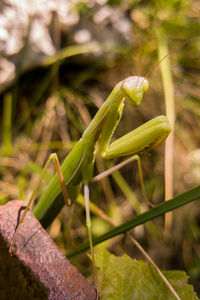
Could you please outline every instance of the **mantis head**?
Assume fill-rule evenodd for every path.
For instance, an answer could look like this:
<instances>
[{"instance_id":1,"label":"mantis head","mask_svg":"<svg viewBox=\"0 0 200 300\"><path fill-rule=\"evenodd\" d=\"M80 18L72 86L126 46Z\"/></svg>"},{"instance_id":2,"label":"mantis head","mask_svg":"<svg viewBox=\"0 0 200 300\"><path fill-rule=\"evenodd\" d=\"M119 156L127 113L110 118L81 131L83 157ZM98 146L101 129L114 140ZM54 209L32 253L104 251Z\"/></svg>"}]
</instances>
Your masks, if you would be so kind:
<instances>
[{"instance_id":1,"label":"mantis head","mask_svg":"<svg viewBox=\"0 0 200 300\"><path fill-rule=\"evenodd\" d=\"M149 86L148 80L143 77L136 76L132 76L127 78L122 82L121 89L123 90L125 99L135 106L141 105L140 104L144 94L147 90Z\"/></svg>"}]
</instances>

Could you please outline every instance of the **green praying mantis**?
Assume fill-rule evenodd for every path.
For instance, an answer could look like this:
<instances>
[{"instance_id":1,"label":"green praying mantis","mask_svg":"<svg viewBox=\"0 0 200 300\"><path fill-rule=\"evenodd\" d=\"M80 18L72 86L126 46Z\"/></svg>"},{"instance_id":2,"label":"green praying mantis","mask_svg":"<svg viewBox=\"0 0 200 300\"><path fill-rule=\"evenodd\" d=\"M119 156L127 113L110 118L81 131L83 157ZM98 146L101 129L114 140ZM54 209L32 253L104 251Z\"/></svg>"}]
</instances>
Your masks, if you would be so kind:
<instances>
[{"instance_id":1,"label":"green praying mantis","mask_svg":"<svg viewBox=\"0 0 200 300\"><path fill-rule=\"evenodd\" d=\"M93 172L95 157L97 149L97 142L100 156L107 159L123 156L131 156L126 161L106 171L104 176L108 175L125 164L135 160L139 161L138 153L155 148L165 140L170 132L169 122L166 116L162 115L154 118L110 144L111 139L117 126L122 116L125 99L135 106L140 105L144 94L148 89L149 85L148 80L143 77L135 76L131 76L118 83L113 90L107 99L100 108L80 139L66 158L61 166L55 153L51 155L45 165L20 221L12 239L10 246L10 254L12 250L17 233L34 198L39 184L51 160L54 162L57 173L52 179L45 192L39 200L34 210L34 214L44 226L48 226L60 211L64 204L72 205L80 191L82 183L84 187L86 218L92 255L93 255L90 214L89 205L89 190L88 185L93 179ZM143 179L141 183L143 187Z\"/></svg>"}]
</instances>

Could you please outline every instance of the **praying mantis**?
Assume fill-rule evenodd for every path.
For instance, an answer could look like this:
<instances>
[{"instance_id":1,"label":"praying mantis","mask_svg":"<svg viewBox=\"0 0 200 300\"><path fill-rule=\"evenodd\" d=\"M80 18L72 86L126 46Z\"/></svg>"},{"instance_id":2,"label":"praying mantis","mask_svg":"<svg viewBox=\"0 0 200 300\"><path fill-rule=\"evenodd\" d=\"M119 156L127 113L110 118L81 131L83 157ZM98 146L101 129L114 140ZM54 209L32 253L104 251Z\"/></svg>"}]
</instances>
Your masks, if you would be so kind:
<instances>
[{"instance_id":1,"label":"praying mantis","mask_svg":"<svg viewBox=\"0 0 200 300\"><path fill-rule=\"evenodd\" d=\"M45 165L31 196L26 208L21 218L10 245L10 252L12 255L12 249L17 233L20 229L20 225L23 221L26 214L36 194L37 189L48 166L51 160L54 162L57 173L52 179L45 192L39 200L34 210L35 215L43 225L47 226L54 219L61 209L64 204L72 205L80 191L82 183L84 187L84 191L86 215L86 222L88 230L92 256L93 254L91 227L89 204L89 190L88 186L93 178L93 172L95 157L97 150L97 142L100 156L107 159L123 156L132 156L124 163L128 163L135 160L139 161L139 153L155 148L165 140L170 132L170 126L167 117L163 115L156 117L118 139L110 144L111 139L117 127L122 115L125 99L135 106L140 105L144 94L148 89L149 85L148 80L143 77L135 76L131 76L118 83L113 90L107 99L100 108L80 139L60 166L56 153L51 154ZM122 163L117 166L105 172L107 176L116 169L121 167ZM143 186L143 179L141 183Z\"/></svg>"}]
</instances>

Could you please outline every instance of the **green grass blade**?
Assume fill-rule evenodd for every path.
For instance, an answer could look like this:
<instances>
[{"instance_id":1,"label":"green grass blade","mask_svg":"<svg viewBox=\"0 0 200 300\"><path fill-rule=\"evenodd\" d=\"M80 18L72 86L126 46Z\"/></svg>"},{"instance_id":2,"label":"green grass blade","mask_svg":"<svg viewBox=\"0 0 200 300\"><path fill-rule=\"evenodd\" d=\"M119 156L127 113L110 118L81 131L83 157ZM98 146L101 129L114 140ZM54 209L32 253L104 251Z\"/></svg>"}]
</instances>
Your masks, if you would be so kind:
<instances>
[{"instance_id":1,"label":"green grass blade","mask_svg":"<svg viewBox=\"0 0 200 300\"><path fill-rule=\"evenodd\" d=\"M104 241L123 233L137 226L162 215L166 213L184 205L200 198L200 185L197 186L189 190L184 193L177 196L172 199L162 203L144 213L141 214L133 218L126 222L121 225L114 228L105 234L93 240L93 245L96 245ZM78 247L74 251L70 251L67 255L67 257L71 257L89 248L89 244L88 242L83 244Z\"/></svg>"},{"instance_id":2,"label":"green grass blade","mask_svg":"<svg viewBox=\"0 0 200 300\"><path fill-rule=\"evenodd\" d=\"M81 54L85 54L94 53L100 51L101 47L96 43L90 43L86 44L80 45L75 45L69 46L61 50L55 55L46 57L43 61L43 66L48 66L53 64L61 60L63 60L69 57Z\"/></svg>"},{"instance_id":3,"label":"green grass blade","mask_svg":"<svg viewBox=\"0 0 200 300\"><path fill-rule=\"evenodd\" d=\"M11 131L12 127L12 96L10 92L9 92L4 95L3 109L3 116L2 135L2 151L4 155L10 155L12 151L12 135Z\"/></svg>"},{"instance_id":4,"label":"green grass blade","mask_svg":"<svg viewBox=\"0 0 200 300\"><path fill-rule=\"evenodd\" d=\"M113 173L112 176L122 191L129 201L133 208L136 212L138 215L140 212L140 210L141 206L139 201L130 187L127 182L120 173L121 172L117 171Z\"/></svg>"}]
</instances>

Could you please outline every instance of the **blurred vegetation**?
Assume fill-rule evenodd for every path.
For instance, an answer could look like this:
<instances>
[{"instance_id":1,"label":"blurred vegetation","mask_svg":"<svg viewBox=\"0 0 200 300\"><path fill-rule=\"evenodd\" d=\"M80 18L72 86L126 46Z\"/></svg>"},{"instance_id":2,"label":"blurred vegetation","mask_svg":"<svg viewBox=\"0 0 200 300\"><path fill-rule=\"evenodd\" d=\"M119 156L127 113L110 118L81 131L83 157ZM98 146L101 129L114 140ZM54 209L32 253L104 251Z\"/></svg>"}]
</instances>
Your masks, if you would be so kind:
<instances>
[{"instance_id":1,"label":"blurred vegetation","mask_svg":"<svg viewBox=\"0 0 200 300\"><path fill-rule=\"evenodd\" d=\"M139 108L135 109L126 104L123 116L115 135L119 137L148 120L165 112L163 85L159 65L155 66L158 60L159 41L156 32L160 29L169 51L170 70L172 73L175 102L175 116L174 175L173 184L174 196L199 183L200 175L200 84L199 70L200 66L200 21L200 2L194 0L146 1L78 1L74 7L80 16L80 25L91 19L97 6L115 9L114 13L122 12L131 23L132 33L127 44L119 44L115 47L107 46L100 41L94 48L86 44L83 48L79 45L78 52L62 55L60 54L74 44L62 34L62 29L55 30L60 37L59 48L60 52L42 65L18 76L13 84L6 91L2 92L0 106L1 116L0 199L2 204L8 200L16 199L27 200L42 168L50 153L57 151L60 161L65 158L116 83L128 76L137 74L148 77L150 87ZM166 238L163 234L164 218L160 218L147 226L139 226L134 231L134 235L161 269L184 269L190 275L190 279L199 294L200 266L200 205L197 201L174 212L172 229ZM91 200L119 223L128 219L142 209L142 197L140 189L137 166L132 164L123 168L119 173L104 180L99 184L91 184ZM49 229L50 234L65 253L88 238L85 226L84 208L77 202L70 211L65 207ZM155 204L164 200L164 145L142 157L143 171L148 198ZM132 257L143 257L128 240L121 236L104 243L114 252L119 255L125 252ZM83 255L73 258L73 263L86 275L90 274L88 258ZM93 214L92 219L93 234L97 236L108 230L108 226ZM97 156L95 175L118 161L105 162ZM38 193L41 195L55 170L51 165ZM105 30L113 26L109 19L105 24ZM105 34L102 29L101 38Z\"/></svg>"}]
</instances>

